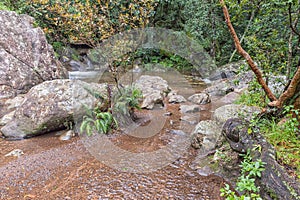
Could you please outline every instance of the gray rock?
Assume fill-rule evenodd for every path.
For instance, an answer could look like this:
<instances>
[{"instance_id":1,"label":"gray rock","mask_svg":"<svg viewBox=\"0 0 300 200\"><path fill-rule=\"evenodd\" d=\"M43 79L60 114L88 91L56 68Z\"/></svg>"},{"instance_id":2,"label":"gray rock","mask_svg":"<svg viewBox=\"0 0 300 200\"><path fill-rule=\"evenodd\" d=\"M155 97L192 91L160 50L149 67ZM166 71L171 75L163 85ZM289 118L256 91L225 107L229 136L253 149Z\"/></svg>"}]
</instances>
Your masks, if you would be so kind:
<instances>
[{"instance_id":1,"label":"gray rock","mask_svg":"<svg viewBox=\"0 0 300 200\"><path fill-rule=\"evenodd\" d=\"M185 136L186 134L184 131L180 130L173 130L173 129L169 132L172 134L176 135Z\"/></svg>"},{"instance_id":2,"label":"gray rock","mask_svg":"<svg viewBox=\"0 0 300 200\"><path fill-rule=\"evenodd\" d=\"M27 15L18 15L17 13L9 11L0 11L0 90L0 99L9 98L13 98L19 94L23 94L29 91L30 88L44 81L67 77L66 76L66 71L59 61L55 59L53 48L48 44L44 33L41 28L35 28L33 24L35 19Z\"/></svg>"},{"instance_id":3,"label":"gray rock","mask_svg":"<svg viewBox=\"0 0 300 200\"><path fill-rule=\"evenodd\" d=\"M254 112L260 112L260 109L257 107L251 106L253 107L242 105L228 104L230 105L225 105L220 107L216 109L214 113L213 118L215 120L220 124L224 124L228 119L233 118L244 118L249 120L251 116Z\"/></svg>"},{"instance_id":4,"label":"gray rock","mask_svg":"<svg viewBox=\"0 0 300 200\"><path fill-rule=\"evenodd\" d=\"M212 120L208 120L206 121L202 121L197 124L193 132L192 141L192 146L197 149L201 149L202 153L215 149L217 142L222 136L221 131L222 131L221 127L214 121Z\"/></svg>"},{"instance_id":5,"label":"gray rock","mask_svg":"<svg viewBox=\"0 0 300 200\"><path fill-rule=\"evenodd\" d=\"M195 94L189 97L188 100L189 101L196 104L207 104L211 102L209 95L210 94L204 93L197 93L199 94Z\"/></svg>"},{"instance_id":6,"label":"gray rock","mask_svg":"<svg viewBox=\"0 0 300 200\"><path fill-rule=\"evenodd\" d=\"M20 95L16 96L16 97L12 99L8 99L5 103L5 107L6 106L8 110L13 110L20 106L24 100L24 95Z\"/></svg>"},{"instance_id":7,"label":"gray rock","mask_svg":"<svg viewBox=\"0 0 300 200\"><path fill-rule=\"evenodd\" d=\"M286 76L276 76L270 75L268 81L268 85L270 89L275 95L279 95L283 92L287 82L286 80Z\"/></svg>"},{"instance_id":8,"label":"gray rock","mask_svg":"<svg viewBox=\"0 0 300 200\"><path fill-rule=\"evenodd\" d=\"M13 111L3 116L0 120L0 126L4 126L11 121L12 121L13 117L14 117L15 111Z\"/></svg>"},{"instance_id":9,"label":"gray rock","mask_svg":"<svg viewBox=\"0 0 300 200\"><path fill-rule=\"evenodd\" d=\"M208 93L209 95L218 96L223 96L230 92L234 89L230 81L226 80L219 80L214 82L213 81L212 85L203 90L203 93Z\"/></svg>"},{"instance_id":10,"label":"gray rock","mask_svg":"<svg viewBox=\"0 0 300 200\"><path fill-rule=\"evenodd\" d=\"M191 125L193 125L197 124L198 120L195 118L197 117L185 115L181 117L180 120L187 123Z\"/></svg>"},{"instance_id":11,"label":"gray rock","mask_svg":"<svg viewBox=\"0 0 300 200\"><path fill-rule=\"evenodd\" d=\"M65 132L59 136L59 140L60 140L64 141L69 140L73 137L75 136L75 134L73 130L69 130Z\"/></svg>"},{"instance_id":12,"label":"gray rock","mask_svg":"<svg viewBox=\"0 0 300 200\"><path fill-rule=\"evenodd\" d=\"M144 100L143 99L142 106L140 107L148 109L153 109L155 105L159 104L159 106L163 106L163 101L170 89L168 85L167 81L166 81L160 77L156 76L143 75L135 82L135 86L142 91Z\"/></svg>"},{"instance_id":13,"label":"gray rock","mask_svg":"<svg viewBox=\"0 0 300 200\"><path fill-rule=\"evenodd\" d=\"M93 91L97 91L105 99L107 99L107 84L99 84L93 83L89 84L81 81L74 81L67 79L57 80L47 81L32 88L30 90L25 96L23 103L16 109L14 119L5 125L1 130L4 136L17 139L29 137L64 128L66 122L72 122L74 117L77 122L82 119L82 115L86 113L83 107L83 103L90 107L96 103L97 99L88 92L86 88Z\"/></svg>"},{"instance_id":14,"label":"gray rock","mask_svg":"<svg viewBox=\"0 0 300 200\"><path fill-rule=\"evenodd\" d=\"M5 118L6 119L2 122L6 121L7 124L7 119L8 119L7 116L10 116L9 114L14 111L15 111L16 108L22 103L24 99L24 95L21 94L11 99L6 99L8 100L4 101L3 105L0 105L1 109L0 113L0 117L4 118L4 114L5 115L7 115Z\"/></svg>"},{"instance_id":15,"label":"gray rock","mask_svg":"<svg viewBox=\"0 0 300 200\"><path fill-rule=\"evenodd\" d=\"M184 113L193 113L198 112L200 111L200 107L197 105L181 105L180 108L181 112Z\"/></svg>"},{"instance_id":16,"label":"gray rock","mask_svg":"<svg viewBox=\"0 0 300 200\"><path fill-rule=\"evenodd\" d=\"M231 63L218 67L218 70L217 70L213 73L210 75L209 79L213 81L221 79L227 79L232 77L236 75L240 66L243 65L247 64L246 63L245 61L237 61L239 62L235 62Z\"/></svg>"},{"instance_id":17,"label":"gray rock","mask_svg":"<svg viewBox=\"0 0 300 200\"><path fill-rule=\"evenodd\" d=\"M235 92L231 92L229 93L220 99L219 98L218 103L223 104L231 104L235 102L240 96L241 95Z\"/></svg>"},{"instance_id":18,"label":"gray rock","mask_svg":"<svg viewBox=\"0 0 300 200\"><path fill-rule=\"evenodd\" d=\"M141 106L141 108L152 109L153 109L156 104L156 106L158 105L162 107L163 106L164 106L163 102L164 98L162 94L156 91L153 91L153 93L145 95Z\"/></svg>"},{"instance_id":19,"label":"gray rock","mask_svg":"<svg viewBox=\"0 0 300 200\"><path fill-rule=\"evenodd\" d=\"M197 173L202 176L207 176L214 173L213 172L210 168L211 167L205 166L202 168L197 170Z\"/></svg>"},{"instance_id":20,"label":"gray rock","mask_svg":"<svg viewBox=\"0 0 300 200\"><path fill-rule=\"evenodd\" d=\"M183 96L179 95L170 95L169 98L169 103L181 103L186 102L186 100Z\"/></svg>"},{"instance_id":21,"label":"gray rock","mask_svg":"<svg viewBox=\"0 0 300 200\"><path fill-rule=\"evenodd\" d=\"M20 156L25 154L24 153L22 150L18 149L15 149L5 155L5 157L11 156L20 157Z\"/></svg>"}]
</instances>

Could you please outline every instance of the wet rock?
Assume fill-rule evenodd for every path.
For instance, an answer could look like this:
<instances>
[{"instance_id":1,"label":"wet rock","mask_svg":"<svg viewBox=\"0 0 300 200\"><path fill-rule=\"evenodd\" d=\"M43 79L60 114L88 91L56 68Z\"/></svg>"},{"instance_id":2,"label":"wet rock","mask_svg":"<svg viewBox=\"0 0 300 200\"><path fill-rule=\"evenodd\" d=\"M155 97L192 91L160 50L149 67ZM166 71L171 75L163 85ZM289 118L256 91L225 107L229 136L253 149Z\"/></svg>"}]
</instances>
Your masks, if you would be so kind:
<instances>
[{"instance_id":1,"label":"wet rock","mask_svg":"<svg viewBox=\"0 0 300 200\"><path fill-rule=\"evenodd\" d=\"M171 116L172 114L172 112L167 112L162 115L164 116Z\"/></svg>"},{"instance_id":2,"label":"wet rock","mask_svg":"<svg viewBox=\"0 0 300 200\"><path fill-rule=\"evenodd\" d=\"M29 137L65 128L65 124L73 121L73 119L77 121L82 119L82 115L86 113L83 108L83 104L85 104L89 107L93 106L94 104L98 102L94 95L92 95L90 91L95 91L103 97L102 105L106 105L107 93L107 84L86 83L82 81L74 81L67 79L61 79L59 80L55 80L43 82L43 83L33 87L25 96L23 103L16 109L14 119L5 125L1 130L4 136L16 139Z\"/></svg>"},{"instance_id":3,"label":"wet rock","mask_svg":"<svg viewBox=\"0 0 300 200\"><path fill-rule=\"evenodd\" d=\"M214 113L213 118L217 123L222 124L224 124L228 119L233 118L241 117L246 119L250 120L251 116L254 112L260 112L260 108L252 106L238 105L232 104L228 104L230 105L225 105L220 107L216 109Z\"/></svg>"},{"instance_id":4,"label":"wet rock","mask_svg":"<svg viewBox=\"0 0 300 200\"><path fill-rule=\"evenodd\" d=\"M73 137L75 136L75 134L73 130L69 130L65 132L59 136L59 140L60 140L64 141L69 140Z\"/></svg>"},{"instance_id":5,"label":"wet rock","mask_svg":"<svg viewBox=\"0 0 300 200\"><path fill-rule=\"evenodd\" d=\"M44 81L66 77L66 71L62 65L55 58L53 48L48 44L44 33L41 28L35 28L33 24L35 19L27 15L18 15L17 13L9 11L0 11L0 59L0 99L9 98L13 98L19 94L23 94L29 91L30 88Z\"/></svg>"},{"instance_id":6,"label":"wet rock","mask_svg":"<svg viewBox=\"0 0 300 200\"><path fill-rule=\"evenodd\" d=\"M241 119L237 118L231 118L226 121L223 127L222 133L225 137L229 143L232 149L240 153L244 153L247 152L247 149L251 149L253 144L250 134L248 134L247 129L248 131L248 126Z\"/></svg>"},{"instance_id":7,"label":"wet rock","mask_svg":"<svg viewBox=\"0 0 300 200\"><path fill-rule=\"evenodd\" d=\"M5 155L5 157L12 156L18 157L24 154L24 152L22 150L18 149L14 149L14 150Z\"/></svg>"},{"instance_id":8,"label":"wet rock","mask_svg":"<svg viewBox=\"0 0 300 200\"><path fill-rule=\"evenodd\" d=\"M197 149L202 149L200 150L204 153L211 150L215 149L217 142L222 136L221 133L222 129L221 128L215 121L211 120L206 120L208 121L202 121L198 123L193 132L192 141L192 146Z\"/></svg>"},{"instance_id":9,"label":"wet rock","mask_svg":"<svg viewBox=\"0 0 300 200\"><path fill-rule=\"evenodd\" d=\"M211 102L209 95L206 93L197 93L199 94L195 94L189 97L188 100L189 101L196 104L207 104Z\"/></svg>"},{"instance_id":10,"label":"wet rock","mask_svg":"<svg viewBox=\"0 0 300 200\"><path fill-rule=\"evenodd\" d=\"M193 113L198 112L200 111L200 107L197 105L181 105L180 108L181 113Z\"/></svg>"},{"instance_id":11,"label":"wet rock","mask_svg":"<svg viewBox=\"0 0 300 200\"><path fill-rule=\"evenodd\" d=\"M143 75L135 82L135 86L142 91L143 95L143 101L141 107L144 108L149 109L153 109L155 105L163 106L164 104L163 103L164 99L169 91L170 91L167 81L166 81L160 77L156 76L153 76Z\"/></svg>"},{"instance_id":12,"label":"wet rock","mask_svg":"<svg viewBox=\"0 0 300 200\"><path fill-rule=\"evenodd\" d=\"M248 87L249 82L252 81L254 76L252 71L246 71L248 72L244 72L237 74L237 75L230 78L213 81L210 86L203 91L211 95L216 96L224 96L229 93L235 91L239 91L243 90Z\"/></svg>"},{"instance_id":13,"label":"wet rock","mask_svg":"<svg viewBox=\"0 0 300 200\"><path fill-rule=\"evenodd\" d=\"M212 85L207 88L202 92L207 93L210 95L217 96L223 96L227 94L227 90L228 92L232 87L231 83L227 80L220 80L213 82Z\"/></svg>"}]
</instances>

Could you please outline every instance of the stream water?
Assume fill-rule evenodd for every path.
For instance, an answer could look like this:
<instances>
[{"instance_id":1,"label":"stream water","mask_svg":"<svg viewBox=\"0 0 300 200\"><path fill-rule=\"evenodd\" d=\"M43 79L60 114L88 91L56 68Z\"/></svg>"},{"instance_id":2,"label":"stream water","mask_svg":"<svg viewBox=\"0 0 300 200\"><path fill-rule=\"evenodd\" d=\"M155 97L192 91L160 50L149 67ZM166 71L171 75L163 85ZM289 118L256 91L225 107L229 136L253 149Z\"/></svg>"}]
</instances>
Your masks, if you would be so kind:
<instances>
[{"instance_id":1,"label":"stream water","mask_svg":"<svg viewBox=\"0 0 300 200\"><path fill-rule=\"evenodd\" d=\"M106 165L99 161L87 147L83 138L79 137L75 137L68 141L60 141L55 133L51 133L46 135L19 141L8 141L0 138L0 199L92 199L209 199L215 200L220 199L220 188L224 182L223 178L213 175L203 176L199 175L196 171L190 168L191 163L197 154L196 150L189 147L176 159L167 165L146 173L130 173L125 169L119 170ZM183 129L180 119L182 115L179 110L179 105L173 104L166 104L164 112L173 114L167 117L161 129L154 133L152 137L144 138L137 138L120 132L112 134L108 137L113 144L126 151L136 153L144 153L156 151L176 139L176 135L171 130ZM161 75L169 84L171 88L186 97L205 88L203 83L194 81L187 84L186 79L187 77L168 74L162 73ZM157 118L157 112L144 110L137 113L141 124L153 120ZM200 112L196 118L200 120L210 119L210 104L202 107ZM20 149L25 153L19 157L4 156L14 149ZM192 131L193 126L185 126L185 131L188 135ZM147 161L147 156L143 158Z\"/></svg>"}]
</instances>

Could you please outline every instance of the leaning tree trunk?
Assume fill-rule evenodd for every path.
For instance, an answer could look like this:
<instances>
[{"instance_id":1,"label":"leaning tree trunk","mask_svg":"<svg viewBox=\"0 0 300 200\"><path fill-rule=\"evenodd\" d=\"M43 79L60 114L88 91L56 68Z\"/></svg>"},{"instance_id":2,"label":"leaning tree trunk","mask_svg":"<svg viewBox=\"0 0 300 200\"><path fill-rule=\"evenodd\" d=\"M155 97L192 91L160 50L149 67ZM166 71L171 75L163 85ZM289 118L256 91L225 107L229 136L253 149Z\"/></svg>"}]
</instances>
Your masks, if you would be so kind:
<instances>
[{"instance_id":1,"label":"leaning tree trunk","mask_svg":"<svg viewBox=\"0 0 300 200\"><path fill-rule=\"evenodd\" d=\"M223 127L222 133L226 139L229 143L232 149L240 153L245 153L249 149L251 150L251 154L254 159L260 159L266 163L266 169L262 172L260 180L258 178L258 183L260 186L260 192L263 199L281 199L298 200L300 192L300 187L299 182L291 178L283 168L283 167L278 164L276 160L276 153L274 147L265 140L263 136L259 133L251 134L248 133L248 123L240 119L235 118L227 120ZM259 148L253 148L255 147L261 147Z\"/></svg>"},{"instance_id":2,"label":"leaning tree trunk","mask_svg":"<svg viewBox=\"0 0 300 200\"><path fill-rule=\"evenodd\" d=\"M298 66L293 78L292 79L287 89L280 95L279 99L278 100L267 85L263 77L261 72L255 63L252 58L242 47L239 39L231 22L229 13L225 3L224 0L220 0L220 4L221 4L226 22L227 25L234 42L236 48L239 54L244 57L251 69L254 73L256 76L258 82L262 87L264 90L267 96L271 101L271 103L269 103L269 106L280 108L288 103L293 103L289 101L292 101L298 99L299 95L300 75L300 66ZM299 107L297 104L295 106Z\"/></svg>"},{"instance_id":3,"label":"leaning tree trunk","mask_svg":"<svg viewBox=\"0 0 300 200\"><path fill-rule=\"evenodd\" d=\"M271 105L277 107L285 105L294 105L294 108L299 109L300 107L300 98L299 100L300 94L300 67L299 65L295 74L286 90L282 93L277 101L271 102Z\"/></svg>"}]
</instances>

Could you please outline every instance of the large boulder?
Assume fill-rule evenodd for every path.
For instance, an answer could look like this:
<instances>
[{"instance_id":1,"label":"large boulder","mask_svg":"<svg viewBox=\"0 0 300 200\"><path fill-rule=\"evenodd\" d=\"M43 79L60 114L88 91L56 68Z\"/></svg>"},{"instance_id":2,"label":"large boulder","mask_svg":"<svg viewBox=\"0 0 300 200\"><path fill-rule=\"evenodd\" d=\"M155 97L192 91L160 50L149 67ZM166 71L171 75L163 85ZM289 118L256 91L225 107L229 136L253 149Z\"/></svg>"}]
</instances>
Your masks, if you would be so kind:
<instances>
[{"instance_id":1,"label":"large boulder","mask_svg":"<svg viewBox=\"0 0 300 200\"><path fill-rule=\"evenodd\" d=\"M253 80L254 76L254 73L251 71L245 71L247 72L242 72L236 75L229 78L217 80L210 83L212 84L202 92L204 92L214 96L223 96L233 91L235 91L239 92L246 89L248 86L249 82Z\"/></svg>"},{"instance_id":2,"label":"large boulder","mask_svg":"<svg viewBox=\"0 0 300 200\"><path fill-rule=\"evenodd\" d=\"M239 117L244 118L248 120L250 120L251 117L254 112L260 113L259 112L261 111L260 108L252 106L239 105L233 104L228 104L230 105L225 105L220 107L216 109L214 113L213 118L218 124L224 124L228 119L233 118L237 118Z\"/></svg>"},{"instance_id":3,"label":"large boulder","mask_svg":"<svg viewBox=\"0 0 300 200\"><path fill-rule=\"evenodd\" d=\"M218 67L218 70L215 70L209 77L210 80L213 81L221 79L230 78L234 76L238 73L239 68L244 65L246 65L246 61L242 60L241 61L229 63L225 65Z\"/></svg>"},{"instance_id":4,"label":"large boulder","mask_svg":"<svg viewBox=\"0 0 300 200\"><path fill-rule=\"evenodd\" d=\"M42 134L52 131L61 129L73 122L73 116L77 121L84 113L83 108L83 104L85 104L89 107L93 106L97 101L96 95L92 95L94 91L101 95L104 99L108 99L107 88L107 84L86 83L82 81L74 81L67 79L60 79L58 80L46 81L30 89L30 91L26 94L22 103L16 110L13 119L4 126L1 131L5 137L16 139L24 138ZM104 100L103 103L107 101Z\"/></svg>"},{"instance_id":5,"label":"large boulder","mask_svg":"<svg viewBox=\"0 0 300 200\"><path fill-rule=\"evenodd\" d=\"M41 28L34 27L33 22L34 22L33 18L27 15L18 15L17 13L9 11L0 11L0 91L0 101L8 98L12 98L20 94L27 93L31 87L47 80L51 80L66 77L66 72L62 65L55 58L52 46L48 44L44 33Z\"/></svg>"},{"instance_id":6,"label":"large boulder","mask_svg":"<svg viewBox=\"0 0 300 200\"><path fill-rule=\"evenodd\" d=\"M197 149L201 149L201 153L207 153L207 152L212 150L215 149L216 145L217 145L217 141L219 141L222 136L221 132L222 130L221 126L217 126L219 125L214 121L212 120L208 120L206 121L202 121L198 123L193 132L192 141L192 147L196 148Z\"/></svg>"},{"instance_id":7,"label":"large boulder","mask_svg":"<svg viewBox=\"0 0 300 200\"><path fill-rule=\"evenodd\" d=\"M164 105L163 103L164 99L170 91L170 89L166 80L162 79L161 77L155 76L143 75L135 82L135 86L142 91L143 95L143 101L141 107L144 108L149 109L153 109L155 105L159 105L160 106Z\"/></svg>"}]
</instances>

